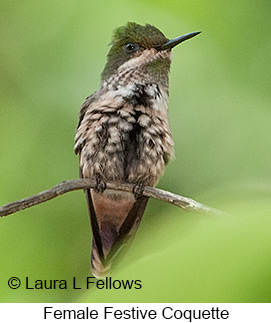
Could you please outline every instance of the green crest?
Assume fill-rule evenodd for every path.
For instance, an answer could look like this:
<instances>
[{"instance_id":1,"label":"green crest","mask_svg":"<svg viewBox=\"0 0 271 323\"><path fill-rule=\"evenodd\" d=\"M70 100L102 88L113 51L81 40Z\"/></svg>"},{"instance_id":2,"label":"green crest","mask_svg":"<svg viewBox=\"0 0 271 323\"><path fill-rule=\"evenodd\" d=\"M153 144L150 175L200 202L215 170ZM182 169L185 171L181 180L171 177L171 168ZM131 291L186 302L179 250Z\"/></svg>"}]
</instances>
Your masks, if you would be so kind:
<instances>
[{"instance_id":1,"label":"green crest","mask_svg":"<svg viewBox=\"0 0 271 323\"><path fill-rule=\"evenodd\" d=\"M149 49L155 47L165 44L168 40L160 30L155 27L148 24L144 25L140 25L132 22L128 22L125 26L121 26L115 30L113 35L111 44L111 48L107 56L107 62L101 76L103 80L113 74L120 65L132 58L139 55L139 53L145 49Z\"/></svg>"}]
</instances>

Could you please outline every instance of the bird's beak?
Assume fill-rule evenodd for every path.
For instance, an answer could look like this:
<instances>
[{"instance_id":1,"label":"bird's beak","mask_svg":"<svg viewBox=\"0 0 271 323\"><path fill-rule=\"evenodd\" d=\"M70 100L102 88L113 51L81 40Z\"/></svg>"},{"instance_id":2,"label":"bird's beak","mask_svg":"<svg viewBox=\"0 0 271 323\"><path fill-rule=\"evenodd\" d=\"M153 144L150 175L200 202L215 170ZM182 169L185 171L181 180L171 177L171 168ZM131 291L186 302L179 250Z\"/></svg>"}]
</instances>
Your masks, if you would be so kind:
<instances>
[{"instance_id":1,"label":"bird's beak","mask_svg":"<svg viewBox=\"0 0 271 323\"><path fill-rule=\"evenodd\" d=\"M199 32L192 32L176 38L170 40L164 44L157 47L155 48L158 50L162 50L171 49L182 42L195 36L201 33L201 31L197 31Z\"/></svg>"}]
</instances>

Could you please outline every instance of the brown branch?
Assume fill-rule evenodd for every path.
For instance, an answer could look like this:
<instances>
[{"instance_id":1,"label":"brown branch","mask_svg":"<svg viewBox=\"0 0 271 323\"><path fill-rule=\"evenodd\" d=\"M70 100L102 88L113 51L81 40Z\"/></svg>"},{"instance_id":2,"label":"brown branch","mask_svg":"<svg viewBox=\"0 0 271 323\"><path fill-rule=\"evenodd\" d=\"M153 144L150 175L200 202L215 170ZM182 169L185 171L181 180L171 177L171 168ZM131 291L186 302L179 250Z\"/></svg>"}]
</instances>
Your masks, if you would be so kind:
<instances>
[{"instance_id":1,"label":"brown branch","mask_svg":"<svg viewBox=\"0 0 271 323\"><path fill-rule=\"evenodd\" d=\"M49 189L32 196L25 198L21 200L10 203L0 207L0 217L6 216L19 211L33 206L47 201L68 192L82 189L95 188L96 184L96 181L92 179L79 179L75 180L70 180L64 181ZM189 198L174 194L170 192L155 188L146 186L143 191L143 195L147 197L151 197L172 204L181 208L184 210L190 211L207 212L217 214L224 214L224 212L215 209L202 204L193 200ZM132 192L134 185L132 184L121 184L110 182L106 182L106 188L111 190L128 192Z\"/></svg>"}]
</instances>

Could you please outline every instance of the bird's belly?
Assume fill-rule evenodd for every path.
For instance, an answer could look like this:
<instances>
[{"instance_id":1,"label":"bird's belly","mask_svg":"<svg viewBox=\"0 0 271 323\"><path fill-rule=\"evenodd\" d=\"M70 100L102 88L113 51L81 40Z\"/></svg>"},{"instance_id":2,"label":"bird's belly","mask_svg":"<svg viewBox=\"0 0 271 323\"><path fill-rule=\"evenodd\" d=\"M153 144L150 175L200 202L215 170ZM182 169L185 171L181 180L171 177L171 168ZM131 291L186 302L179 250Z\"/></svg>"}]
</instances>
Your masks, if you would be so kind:
<instances>
[{"instance_id":1,"label":"bird's belly","mask_svg":"<svg viewBox=\"0 0 271 323\"><path fill-rule=\"evenodd\" d=\"M136 184L140 183L151 186L155 185L163 172L165 164L173 153L173 143L166 114L144 106L140 105L135 106L123 103L123 106L111 107L99 107L89 111L79 129L77 139L76 146L81 147L80 160L80 164L82 176L86 178L94 178L98 175L105 181L109 181L126 182Z\"/></svg>"},{"instance_id":2,"label":"bird's belly","mask_svg":"<svg viewBox=\"0 0 271 323\"><path fill-rule=\"evenodd\" d=\"M149 147L149 143L144 136L144 132L138 133L129 132L131 133L121 133L121 141L117 144L112 142L109 137L107 141L100 145L99 149L94 153L90 150L87 149L88 145L85 146L81 154L81 159L85 160L82 164L82 173L83 177L90 177L95 178L97 175L105 181L115 181L125 183L130 183L137 184L142 183L145 185L154 185L163 172L164 164L162 149L161 147L157 147L157 152Z\"/></svg>"}]
</instances>

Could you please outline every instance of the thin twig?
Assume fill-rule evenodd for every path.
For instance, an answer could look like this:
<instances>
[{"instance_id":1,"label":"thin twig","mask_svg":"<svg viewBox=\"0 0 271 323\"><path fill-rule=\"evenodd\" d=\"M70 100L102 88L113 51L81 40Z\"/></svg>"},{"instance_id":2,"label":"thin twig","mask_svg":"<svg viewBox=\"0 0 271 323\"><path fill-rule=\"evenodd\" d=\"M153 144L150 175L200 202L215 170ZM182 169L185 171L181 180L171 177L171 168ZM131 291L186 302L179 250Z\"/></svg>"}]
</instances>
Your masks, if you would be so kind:
<instances>
[{"instance_id":1,"label":"thin twig","mask_svg":"<svg viewBox=\"0 0 271 323\"><path fill-rule=\"evenodd\" d=\"M96 181L92 179L78 179L74 180L70 180L64 181L49 189L32 196L25 198L21 200L10 203L0 207L0 218L8 215L44 202L45 202L68 192L82 189L95 188L96 184ZM202 204L189 198L185 197L166 191L152 187L146 186L143 191L143 195L147 197L151 197L172 204L181 208L184 210L189 211L208 212L216 214L224 214L224 212L215 209ZM106 182L106 188L111 190L129 192L133 192L134 184L121 184L110 182Z\"/></svg>"}]
</instances>

